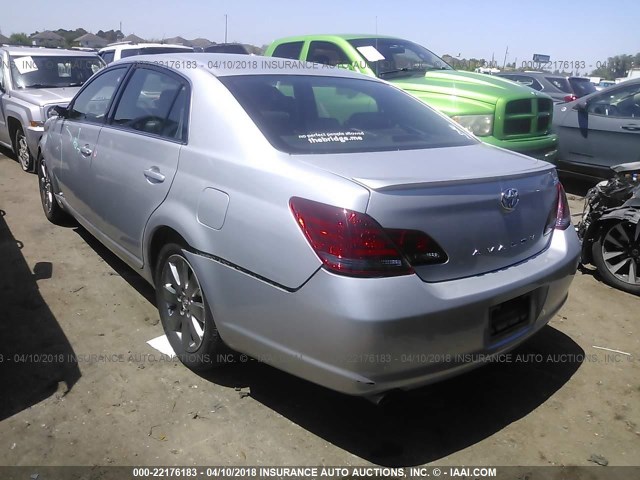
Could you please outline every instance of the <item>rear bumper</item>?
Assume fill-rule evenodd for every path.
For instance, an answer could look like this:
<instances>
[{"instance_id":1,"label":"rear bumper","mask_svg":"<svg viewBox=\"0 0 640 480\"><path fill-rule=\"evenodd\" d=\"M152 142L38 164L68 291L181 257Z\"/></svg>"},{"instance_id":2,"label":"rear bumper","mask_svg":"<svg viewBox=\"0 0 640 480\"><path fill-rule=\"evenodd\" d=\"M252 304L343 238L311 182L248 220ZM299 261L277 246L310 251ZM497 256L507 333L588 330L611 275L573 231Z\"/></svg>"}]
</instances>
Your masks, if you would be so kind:
<instances>
[{"instance_id":1,"label":"rear bumper","mask_svg":"<svg viewBox=\"0 0 640 480\"><path fill-rule=\"evenodd\" d=\"M557 157L558 147L558 138L556 134L551 134L542 137L538 137L522 139L506 140L502 140L491 136L487 137L477 137L486 143L530 156L542 160L551 162Z\"/></svg>"},{"instance_id":2,"label":"rear bumper","mask_svg":"<svg viewBox=\"0 0 640 480\"><path fill-rule=\"evenodd\" d=\"M371 395L394 389L411 389L452 376L482 364L483 356L500 354L513 348L542 328L565 302L577 265L580 247L574 228L556 232L547 250L523 263L503 270L465 279L427 284L414 275L380 279L358 279L334 275L321 268L304 286L294 292L288 292L198 254L188 253L211 304L213 315L223 339L233 348L290 373L335 390L354 395ZM499 337L490 335L490 310L493 306L528 293L532 294L534 307L528 322Z\"/></svg>"}]
</instances>

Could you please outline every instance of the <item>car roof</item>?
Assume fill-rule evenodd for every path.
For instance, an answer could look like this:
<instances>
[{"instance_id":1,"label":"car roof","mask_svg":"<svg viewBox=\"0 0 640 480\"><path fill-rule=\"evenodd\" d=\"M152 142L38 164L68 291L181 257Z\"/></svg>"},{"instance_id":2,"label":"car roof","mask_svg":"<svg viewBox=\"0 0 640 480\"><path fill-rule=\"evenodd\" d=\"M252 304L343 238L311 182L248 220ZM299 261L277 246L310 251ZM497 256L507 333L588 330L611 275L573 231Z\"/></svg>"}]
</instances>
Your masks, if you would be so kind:
<instances>
[{"instance_id":1,"label":"car roof","mask_svg":"<svg viewBox=\"0 0 640 480\"><path fill-rule=\"evenodd\" d=\"M45 56L97 56L96 52L74 50L64 49L46 48L22 46L2 46L0 48L7 51L11 55Z\"/></svg>"},{"instance_id":2,"label":"car roof","mask_svg":"<svg viewBox=\"0 0 640 480\"><path fill-rule=\"evenodd\" d=\"M334 40L338 39L347 40L363 39L368 38L395 39L401 39L400 37L375 34L319 34L317 35L305 35L285 37L276 40L277 43L282 43L298 41L315 40Z\"/></svg>"},{"instance_id":3,"label":"car roof","mask_svg":"<svg viewBox=\"0 0 640 480\"><path fill-rule=\"evenodd\" d=\"M170 53L129 57L111 63L108 67L133 63L145 63L163 66L189 77L196 71L206 71L217 77L244 75L278 74L328 76L335 77L354 78L381 82L378 79L340 68L296 60L273 57L251 56L240 54L189 52L191 53ZM196 67L185 67L195 61ZM170 66L175 63L175 69Z\"/></svg>"},{"instance_id":4,"label":"car roof","mask_svg":"<svg viewBox=\"0 0 640 480\"><path fill-rule=\"evenodd\" d=\"M193 47L182 45L173 44L151 43L121 43L119 44L109 45L106 47L100 49L99 52L115 50L119 48L120 50L130 49L147 48L166 47L183 49L186 51L192 51Z\"/></svg>"}]
</instances>

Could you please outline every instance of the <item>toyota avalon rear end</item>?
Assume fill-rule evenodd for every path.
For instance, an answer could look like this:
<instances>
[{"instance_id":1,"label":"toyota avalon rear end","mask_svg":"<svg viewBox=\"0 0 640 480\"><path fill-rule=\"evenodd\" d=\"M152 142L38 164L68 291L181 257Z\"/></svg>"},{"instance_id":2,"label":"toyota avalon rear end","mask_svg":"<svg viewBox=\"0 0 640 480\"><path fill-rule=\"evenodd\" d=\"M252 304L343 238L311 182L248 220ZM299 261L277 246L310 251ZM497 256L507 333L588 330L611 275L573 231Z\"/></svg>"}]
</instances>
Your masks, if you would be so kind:
<instances>
[{"instance_id":1,"label":"toyota avalon rear end","mask_svg":"<svg viewBox=\"0 0 640 480\"><path fill-rule=\"evenodd\" d=\"M393 390L415 388L482 364L484 358L510 350L542 328L565 302L581 250L570 219L565 195L552 164L483 144L452 121L405 92L382 81L342 70L271 66L256 56L177 55L138 57L116 63L94 76L60 116L49 120L38 167L44 212L54 222L69 214L154 285L162 326L174 351L188 367L199 370L225 362L227 346L310 381L348 394L370 396ZM169 66L186 62L195 67L177 71Z\"/></svg>"}]
</instances>

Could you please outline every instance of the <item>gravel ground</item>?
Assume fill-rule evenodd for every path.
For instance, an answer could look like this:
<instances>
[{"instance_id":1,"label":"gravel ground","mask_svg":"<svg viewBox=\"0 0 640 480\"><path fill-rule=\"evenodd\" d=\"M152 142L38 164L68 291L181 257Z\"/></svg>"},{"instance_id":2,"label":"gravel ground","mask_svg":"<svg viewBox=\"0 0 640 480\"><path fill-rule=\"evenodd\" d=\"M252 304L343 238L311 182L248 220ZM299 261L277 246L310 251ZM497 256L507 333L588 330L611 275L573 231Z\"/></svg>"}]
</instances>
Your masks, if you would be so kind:
<instances>
[{"instance_id":1,"label":"gravel ground","mask_svg":"<svg viewBox=\"0 0 640 480\"><path fill-rule=\"evenodd\" d=\"M360 465L409 466L431 463L448 465L593 465L596 460L611 465L637 465L640 453L640 299L605 286L591 272L577 273L566 305L538 335L512 353L512 361L493 364L457 378L413 392L381 408L367 402L328 391L254 361L236 364L200 377L146 345L147 341L162 334L150 287L83 230L75 226L57 227L48 223L40 210L36 176L23 173L16 162L0 153L0 465ZM574 213L580 212L584 186L567 184ZM594 345L626 352L631 356L596 349Z\"/></svg>"}]
</instances>

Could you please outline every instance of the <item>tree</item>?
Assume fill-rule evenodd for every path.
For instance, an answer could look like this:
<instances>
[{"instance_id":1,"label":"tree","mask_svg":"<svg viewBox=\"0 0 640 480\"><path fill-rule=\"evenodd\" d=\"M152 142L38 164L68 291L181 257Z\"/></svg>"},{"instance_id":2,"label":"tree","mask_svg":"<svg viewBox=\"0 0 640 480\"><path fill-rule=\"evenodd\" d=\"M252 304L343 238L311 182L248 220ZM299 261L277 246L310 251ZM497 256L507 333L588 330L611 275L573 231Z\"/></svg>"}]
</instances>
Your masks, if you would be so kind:
<instances>
[{"instance_id":1,"label":"tree","mask_svg":"<svg viewBox=\"0 0 640 480\"><path fill-rule=\"evenodd\" d=\"M17 45L30 45L31 43L28 36L24 33L14 33L9 36L10 44Z\"/></svg>"},{"instance_id":2,"label":"tree","mask_svg":"<svg viewBox=\"0 0 640 480\"><path fill-rule=\"evenodd\" d=\"M624 77L627 75L627 71L635 67L640 67L640 53L637 53L635 56L623 54L608 58L606 63L595 69L589 76L600 77L610 80L614 80L616 78Z\"/></svg>"},{"instance_id":3,"label":"tree","mask_svg":"<svg viewBox=\"0 0 640 480\"><path fill-rule=\"evenodd\" d=\"M65 46L68 48L74 46L74 40L79 37L89 32L82 28L78 28L75 30L71 30L59 29L54 32L63 37L65 41Z\"/></svg>"}]
</instances>

